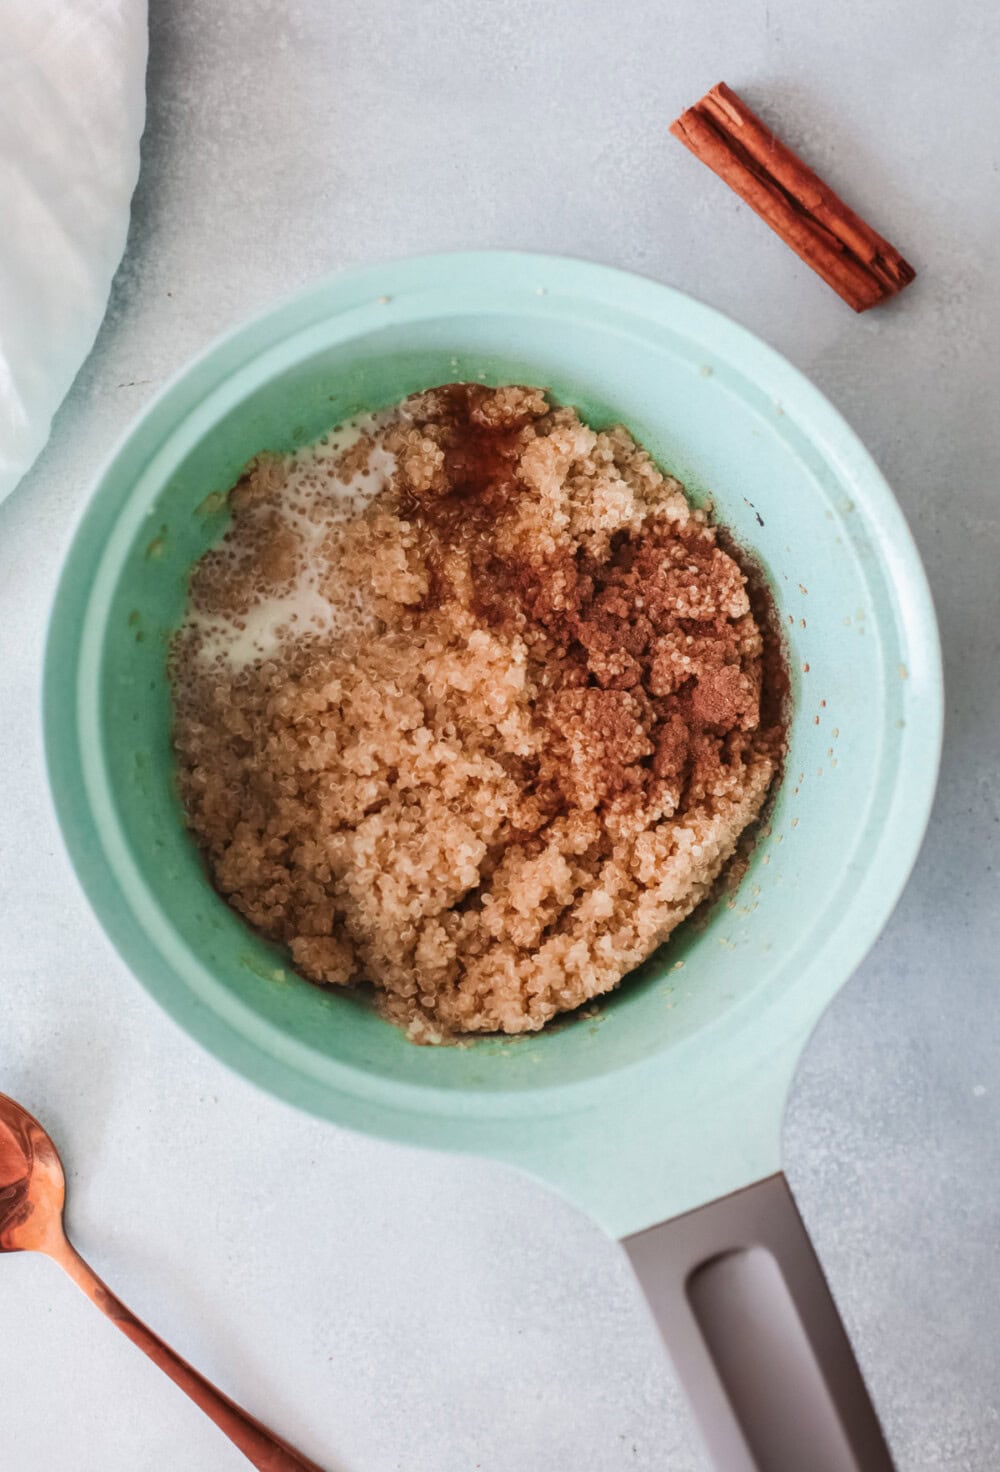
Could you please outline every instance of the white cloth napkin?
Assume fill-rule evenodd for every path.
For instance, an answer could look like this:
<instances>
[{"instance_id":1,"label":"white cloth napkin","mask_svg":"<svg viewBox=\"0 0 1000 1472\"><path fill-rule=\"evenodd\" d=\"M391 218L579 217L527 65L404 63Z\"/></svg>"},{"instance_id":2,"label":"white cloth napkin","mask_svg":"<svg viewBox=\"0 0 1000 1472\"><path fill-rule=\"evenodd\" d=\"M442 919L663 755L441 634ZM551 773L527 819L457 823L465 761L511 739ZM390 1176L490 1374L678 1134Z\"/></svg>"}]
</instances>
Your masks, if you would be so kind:
<instances>
[{"instance_id":1,"label":"white cloth napkin","mask_svg":"<svg viewBox=\"0 0 1000 1472\"><path fill-rule=\"evenodd\" d=\"M146 0L0 0L0 502L12 490L47 441L52 417L92 345L105 312L111 280L125 247L131 197L138 173L140 137L145 119Z\"/></svg>"}]
</instances>

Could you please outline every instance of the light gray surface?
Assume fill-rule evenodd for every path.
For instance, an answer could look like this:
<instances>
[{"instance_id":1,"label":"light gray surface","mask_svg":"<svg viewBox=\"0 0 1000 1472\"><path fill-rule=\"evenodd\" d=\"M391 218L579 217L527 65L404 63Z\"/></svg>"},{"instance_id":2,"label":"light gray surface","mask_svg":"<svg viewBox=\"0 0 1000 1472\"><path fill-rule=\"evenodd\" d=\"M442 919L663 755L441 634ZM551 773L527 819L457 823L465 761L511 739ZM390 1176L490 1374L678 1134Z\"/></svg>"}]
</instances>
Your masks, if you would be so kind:
<instances>
[{"instance_id":1,"label":"light gray surface","mask_svg":"<svg viewBox=\"0 0 1000 1472\"><path fill-rule=\"evenodd\" d=\"M106 325L35 472L0 513L0 1087L37 1111L63 1146L71 1184L70 1226L81 1249L140 1313L228 1390L336 1472L694 1472L705 1465L619 1250L573 1210L499 1168L383 1147L299 1116L225 1072L168 1023L112 954L76 890L48 809L36 721L43 625L64 539L101 459L155 388L213 335L282 293L340 265L428 249L498 245L577 253L650 273L734 314L806 370L855 424L896 488L927 562L942 624L948 683L948 730L940 799L917 872L883 940L824 1020L800 1068L785 1131L788 1171L855 1340L901 1468L985 1472L1000 1463L1000 1004L1000 909L994 870L1000 848L1000 520L998 58L1000 15L995 6L927 0L570 4L283 0L153 0L149 121L131 239ZM245 1466L195 1410L46 1263L26 1256L0 1262L0 1469L54 1472L220 1472ZM911 257L921 276L897 304L858 320L665 132L668 120L722 76L745 94Z\"/></svg>"}]
</instances>

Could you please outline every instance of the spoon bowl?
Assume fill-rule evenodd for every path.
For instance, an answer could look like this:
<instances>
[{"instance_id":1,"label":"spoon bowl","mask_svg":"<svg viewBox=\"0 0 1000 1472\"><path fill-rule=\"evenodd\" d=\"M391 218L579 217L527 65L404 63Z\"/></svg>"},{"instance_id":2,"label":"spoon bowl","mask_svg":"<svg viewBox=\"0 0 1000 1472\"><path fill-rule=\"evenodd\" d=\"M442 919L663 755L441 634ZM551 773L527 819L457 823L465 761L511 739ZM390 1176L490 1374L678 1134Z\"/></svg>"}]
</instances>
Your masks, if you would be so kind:
<instances>
[{"instance_id":1,"label":"spoon bowl","mask_svg":"<svg viewBox=\"0 0 1000 1472\"><path fill-rule=\"evenodd\" d=\"M62 1218L65 1195L65 1177L58 1153L44 1129L27 1111L6 1096L0 1093L0 1252L37 1251L51 1255L63 1237Z\"/></svg>"}]
</instances>

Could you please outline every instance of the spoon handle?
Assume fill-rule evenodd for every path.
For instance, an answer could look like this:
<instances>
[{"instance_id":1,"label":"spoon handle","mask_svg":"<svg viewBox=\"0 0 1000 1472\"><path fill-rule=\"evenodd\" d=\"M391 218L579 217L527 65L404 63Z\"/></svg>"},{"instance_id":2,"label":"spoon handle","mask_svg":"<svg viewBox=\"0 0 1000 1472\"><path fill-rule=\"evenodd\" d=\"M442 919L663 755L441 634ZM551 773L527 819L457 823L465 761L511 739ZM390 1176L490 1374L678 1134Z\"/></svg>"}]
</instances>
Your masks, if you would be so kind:
<instances>
[{"instance_id":1,"label":"spoon handle","mask_svg":"<svg viewBox=\"0 0 1000 1472\"><path fill-rule=\"evenodd\" d=\"M113 1294L80 1256L64 1236L57 1242L48 1246L48 1252L95 1305L196 1403L259 1472L324 1472L315 1463L307 1459L252 1417L215 1387L153 1333Z\"/></svg>"}]
</instances>

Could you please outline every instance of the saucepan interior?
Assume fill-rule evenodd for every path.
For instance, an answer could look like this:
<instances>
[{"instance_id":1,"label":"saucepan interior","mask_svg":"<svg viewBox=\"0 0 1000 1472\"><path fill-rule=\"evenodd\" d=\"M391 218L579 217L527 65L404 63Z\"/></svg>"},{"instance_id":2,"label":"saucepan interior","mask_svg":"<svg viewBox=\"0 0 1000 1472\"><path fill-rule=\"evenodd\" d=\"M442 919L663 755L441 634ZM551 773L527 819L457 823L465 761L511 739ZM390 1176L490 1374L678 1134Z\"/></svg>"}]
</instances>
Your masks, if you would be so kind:
<instances>
[{"instance_id":1,"label":"saucepan interior","mask_svg":"<svg viewBox=\"0 0 1000 1472\"><path fill-rule=\"evenodd\" d=\"M339 1119L348 1096L443 1117L462 1107L503 1111L543 1097L552 1110L594 1081L697 1045L710 1065L712 1038L779 1005L819 1009L877 934L913 861L932 793L941 717L935 629L921 569L896 505L865 452L821 397L779 358L726 320L667 289L594 266L526 257L472 256L407 262L333 280L238 332L191 367L154 403L107 467L73 540L52 618L46 675L46 732L55 802L77 870L101 919L135 972L186 1029L262 1084ZM348 415L389 405L417 388L457 379L543 384L597 427L621 420L756 556L767 575L786 637L795 711L785 778L739 891L687 925L598 1011L523 1039L480 1039L460 1048L417 1048L379 1017L364 996L314 987L296 976L282 952L252 935L214 892L183 824L174 784L165 650L183 609L187 570L224 526L223 493L255 452L302 445Z\"/></svg>"}]
</instances>

